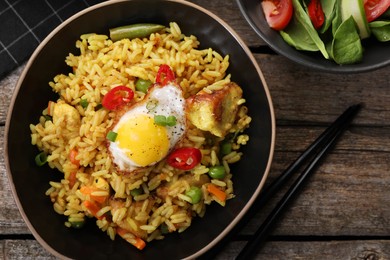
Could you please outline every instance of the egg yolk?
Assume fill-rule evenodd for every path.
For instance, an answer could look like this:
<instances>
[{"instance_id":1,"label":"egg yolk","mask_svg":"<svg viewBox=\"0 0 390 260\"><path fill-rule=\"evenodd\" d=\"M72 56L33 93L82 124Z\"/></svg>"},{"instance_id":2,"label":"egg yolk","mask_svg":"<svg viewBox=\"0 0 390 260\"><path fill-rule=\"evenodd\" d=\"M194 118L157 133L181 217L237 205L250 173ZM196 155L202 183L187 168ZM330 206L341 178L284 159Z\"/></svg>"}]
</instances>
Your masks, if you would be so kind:
<instances>
[{"instance_id":1,"label":"egg yolk","mask_svg":"<svg viewBox=\"0 0 390 260\"><path fill-rule=\"evenodd\" d=\"M165 157L169 149L169 141L167 131L165 127L155 124L153 118L146 115L138 116L126 121L120 125L117 131L117 136L116 141L119 147L123 149L128 157L135 163L141 166L146 166L159 161Z\"/></svg>"}]
</instances>

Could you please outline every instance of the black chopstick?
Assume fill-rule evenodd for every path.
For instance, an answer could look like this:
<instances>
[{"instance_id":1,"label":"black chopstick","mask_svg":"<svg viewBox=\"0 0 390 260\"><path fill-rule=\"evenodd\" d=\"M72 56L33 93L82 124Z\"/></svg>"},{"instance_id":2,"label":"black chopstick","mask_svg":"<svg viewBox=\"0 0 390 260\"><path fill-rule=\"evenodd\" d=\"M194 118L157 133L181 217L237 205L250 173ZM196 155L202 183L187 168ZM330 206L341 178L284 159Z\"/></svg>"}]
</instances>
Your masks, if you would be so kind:
<instances>
[{"instance_id":1,"label":"black chopstick","mask_svg":"<svg viewBox=\"0 0 390 260\"><path fill-rule=\"evenodd\" d=\"M322 134L299 156L294 162L290 164L288 168L281 174L267 187L261 193L255 203L254 207L256 212L260 208L279 190L282 185L284 185L303 164L320 149L323 144L327 142L342 125L347 123L352 120L352 119L361 107L361 104L357 104L351 106L344 111Z\"/></svg>"},{"instance_id":2,"label":"black chopstick","mask_svg":"<svg viewBox=\"0 0 390 260\"><path fill-rule=\"evenodd\" d=\"M330 148L334 145L338 138L347 128L354 117L361 108L361 103L350 107L330 126L308 147L302 155L298 158L262 193L260 195L261 200L257 201L257 207L262 206L292 175L294 173L300 168L307 159L314 156L312 160L297 179L278 203L259 228L255 233L253 237L244 247L240 252L236 259L248 259L265 239L268 232L286 206L297 193L305 181L318 165L319 161L326 155Z\"/></svg>"}]
</instances>

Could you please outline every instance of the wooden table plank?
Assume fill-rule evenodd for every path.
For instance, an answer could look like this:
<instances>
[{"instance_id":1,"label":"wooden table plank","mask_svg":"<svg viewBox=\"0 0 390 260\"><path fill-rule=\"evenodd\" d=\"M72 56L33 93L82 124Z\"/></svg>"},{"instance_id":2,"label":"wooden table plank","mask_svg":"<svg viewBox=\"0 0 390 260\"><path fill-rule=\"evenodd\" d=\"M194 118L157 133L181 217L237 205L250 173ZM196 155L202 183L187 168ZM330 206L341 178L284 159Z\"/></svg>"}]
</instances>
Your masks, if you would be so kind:
<instances>
[{"instance_id":1,"label":"wooden table plank","mask_svg":"<svg viewBox=\"0 0 390 260\"><path fill-rule=\"evenodd\" d=\"M390 156L390 105L390 76L388 67L371 72L354 74L334 74L313 70L268 51L254 54L265 76L274 104L277 123L277 134L274 160L267 184L279 174L349 105L363 101L366 105L359 114L353 124L306 185L297 199L293 202L271 234L270 241L257 253L256 258L279 259L390 259L390 210L387 206L390 201ZM17 210L6 175L4 157L0 155L0 259L56 259L33 239L30 232ZM192 2L205 7L227 22L254 51L265 49L256 47L265 45L242 17L235 0L193 0ZM234 239L225 246L215 259L233 259L251 236L281 195L279 194L245 226ZM0 81L0 154L4 154L4 136L6 116L14 87L23 67L22 66Z\"/></svg>"},{"instance_id":2,"label":"wooden table plank","mask_svg":"<svg viewBox=\"0 0 390 260\"><path fill-rule=\"evenodd\" d=\"M353 241L269 241L260 251L255 254L255 259L281 259L330 260L360 259L375 260L386 260L390 254L390 241L386 240L355 240ZM29 259L52 260L57 259L41 247L37 241L33 240L4 240L0 242L0 259ZM213 259L218 260L228 260L233 259L238 254L240 249L245 245L245 241L236 241L228 244L220 254Z\"/></svg>"},{"instance_id":3,"label":"wooden table plank","mask_svg":"<svg viewBox=\"0 0 390 260\"><path fill-rule=\"evenodd\" d=\"M388 153L356 152L353 157L343 151L336 150L329 155L323 165L319 167L304 188L285 213L272 234L279 236L350 236L354 237L365 236L388 236L390 232L390 210L387 206L390 202L390 193L389 188L390 178L389 174L390 170ZM279 193L264 209L255 216L241 232L241 234L250 235L257 229L276 203L282 197ZM293 161L298 154L277 152L271 174L275 177L275 173L283 170L287 161ZM284 193L285 189L280 192Z\"/></svg>"},{"instance_id":4,"label":"wooden table plank","mask_svg":"<svg viewBox=\"0 0 390 260\"><path fill-rule=\"evenodd\" d=\"M273 100L277 121L280 124L287 120L289 124L306 124L312 122L330 122L345 109L349 105L356 103L364 102L365 107L359 114L354 122L363 125L389 126L390 122L390 110L389 106L390 94L389 90L390 86L390 79L389 68L383 68L372 72L352 74L342 74L326 73L310 69L304 66L297 64L281 56L275 55L256 54L255 57L262 70L268 85Z\"/></svg>"},{"instance_id":5,"label":"wooden table plank","mask_svg":"<svg viewBox=\"0 0 390 260\"><path fill-rule=\"evenodd\" d=\"M336 241L271 241L265 244L265 245L260 251L255 254L255 259L285 259L326 260L364 259L371 260L386 260L390 254L390 242L386 240L366 240L340 241L334 240ZM234 259L234 256L238 255L239 249L243 247L245 243L239 240L238 242L234 242L225 249L216 259L221 260Z\"/></svg>"}]
</instances>

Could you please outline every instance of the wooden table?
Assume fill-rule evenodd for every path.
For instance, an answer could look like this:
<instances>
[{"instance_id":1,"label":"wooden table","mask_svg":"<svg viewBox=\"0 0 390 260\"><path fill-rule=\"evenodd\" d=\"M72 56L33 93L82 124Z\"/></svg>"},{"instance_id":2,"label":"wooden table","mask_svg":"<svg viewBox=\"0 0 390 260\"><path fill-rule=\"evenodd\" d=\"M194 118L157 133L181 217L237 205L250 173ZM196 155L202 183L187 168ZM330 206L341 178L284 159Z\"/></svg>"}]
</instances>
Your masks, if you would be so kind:
<instances>
[{"instance_id":1,"label":"wooden table","mask_svg":"<svg viewBox=\"0 0 390 260\"><path fill-rule=\"evenodd\" d=\"M365 106L360 112L352 125L312 177L304 189L282 217L266 243L257 254L257 258L276 259L390 259L390 82L390 67L366 73L354 74L332 74L321 72L296 64L285 58L272 52L257 36L244 19L234 0L192 0L196 3L213 12L226 21L242 38L251 49L264 74L274 102L277 126L276 149L268 183L277 176L348 106L355 103L364 102ZM6 174L4 158L4 136L6 116L13 89L22 70L22 66L0 81L0 243L0 259L49 259L54 258L34 239L20 215L13 198ZM233 259L250 238L281 195L278 195L217 253L216 259Z\"/></svg>"}]
</instances>

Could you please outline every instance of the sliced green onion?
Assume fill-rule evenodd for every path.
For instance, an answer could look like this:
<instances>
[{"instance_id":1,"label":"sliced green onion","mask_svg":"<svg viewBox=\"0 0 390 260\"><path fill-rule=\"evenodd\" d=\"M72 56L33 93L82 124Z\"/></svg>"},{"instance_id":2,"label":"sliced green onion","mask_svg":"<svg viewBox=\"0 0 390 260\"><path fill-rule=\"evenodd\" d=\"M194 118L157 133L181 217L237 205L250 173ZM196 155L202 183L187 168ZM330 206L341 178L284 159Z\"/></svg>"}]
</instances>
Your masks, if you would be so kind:
<instances>
[{"instance_id":1,"label":"sliced green onion","mask_svg":"<svg viewBox=\"0 0 390 260\"><path fill-rule=\"evenodd\" d=\"M72 221L74 222L70 222L72 228L80 229L81 228L85 225L85 221Z\"/></svg>"},{"instance_id":2,"label":"sliced green onion","mask_svg":"<svg viewBox=\"0 0 390 260\"><path fill-rule=\"evenodd\" d=\"M152 111L156 108L158 104L158 100L152 99L148 101L146 105L146 107L148 111Z\"/></svg>"},{"instance_id":3,"label":"sliced green onion","mask_svg":"<svg viewBox=\"0 0 390 260\"><path fill-rule=\"evenodd\" d=\"M136 80L135 86L136 90L144 93L147 93L149 87L151 86L152 82L149 80L145 80L140 78Z\"/></svg>"},{"instance_id":4,"label":"sliced green onion","mask_svg":"<svg viewBox=\"0 0 390 260\"><path fill-rule=\"evenodd\" d=\"M109 131L106 136L107 139L112 142L115 142L116 139L118 134L116 132L110 131Z\"/></svg>"},{"instance_id":5,"label":"sliced green onion","mask_svg":"<svg viewBox=\"0 0 390 260\"><path fill-rule=\"evenodd\" d=\"M175 126L176 124L176 117L174 116L169 116L167 117L163 115L156 115L155 114L154 119L155 124L163 126Z\"/></svg>"},{"instance_id":6,"label":"sliced green onion","mask_svg":"<svg viewBox=\"0 0 390 260\"><path fill-rule=\"evenodd\" d=\"M43 152L39 153L35 158L35 161L38 166L43 166L47 161L47 156L45 152Z\"/></svg>"},{"instance_id":7,"label":"sliced green onion","mask_svg":"<svg viewBox=\"0 0 390 260\"><path fill-rule=\"evenodd\" d=\"M166 125L169 126L175 126L176 124L176 117L174 116L168 116L166 119Z\"/></svg>"},{"instance_id":8,"label":"sliced green onion","mask_svg":"<svg viewBox=\"0 0 390 260\"><path fill-rule=\"evenodd\" d=\"M160 227L161 233L164 234L168 234L169 233L169 229L167 225L164 223L162 223Z\"/></svg>"},{"instance_id":9,"label":"sliced green onion","mask_svg":"<svg viewBox=\"0 0 390 260\"><path fill-rule=\"evenodd\" d=\"M82 99L80 100L80 104L85 110L87 108L89 103L87 99Z\"/></svg>"},{"instance_id":10,"label":"sliced green onion","mask_svg":"<svg viewBox=\"0 0 390 260\"><path fill-rule=\"evenodd\" d=\"M155 114L154 119L155 124L163 126L165 126L168 124L166 123L167 119L166 116L162 115L156 115Z\"/></svg>"},{"instance_id":11,"label":"sliced green onion","mask_svg":"<svg viewBox=\"0 0 390 260\"><path fill-rule=\"evenodd\" d=\"M52 121L52 116L48 115L44 115L45 121Z\"/></svg>"}]
</instances>

